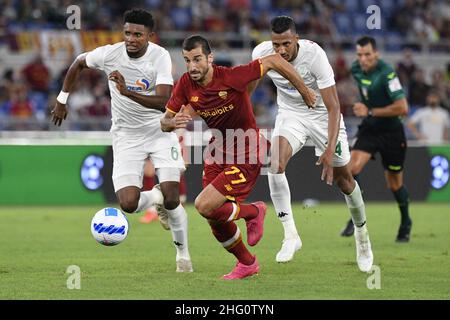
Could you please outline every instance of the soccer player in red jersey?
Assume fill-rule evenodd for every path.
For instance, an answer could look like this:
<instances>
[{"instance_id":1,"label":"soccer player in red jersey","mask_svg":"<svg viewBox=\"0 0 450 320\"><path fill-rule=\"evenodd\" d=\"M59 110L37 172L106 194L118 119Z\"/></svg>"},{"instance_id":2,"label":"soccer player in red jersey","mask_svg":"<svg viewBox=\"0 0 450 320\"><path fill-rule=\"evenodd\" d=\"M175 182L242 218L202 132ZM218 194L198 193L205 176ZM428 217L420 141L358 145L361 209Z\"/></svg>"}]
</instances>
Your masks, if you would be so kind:
<instances>
[{"instance_id":1,"label":"soccer player in red jersey","mask_svg":"<svg viewBox=\"0 0 450 320\"><path fill-rule=\"evenodd\" d=\"M304 98L309 107L314 107L316 97L306 86L294 68L278 54L273 54L233 68L221 67L213 65L213 55L208 41L201 36L195 35L184 39L182 52L188 71L180 78L166 107L166 112L161 120L162 131L170 131L180 128L184 128L191 119L189 112L195 111L215 133L208 147L210 154L205 160L203 183L203 190L195 199L195 206L199 213L208 220L214 235L227 251L236 256L238 262L235 268L222 278L227 280L240 279L256 274L259 270L259 264L255 256L251 254L243 243L240 231L234 220L245 219L247 229L247 241L250 246L256 245L263 235L263 226L266 209L266 205L261 201L249 204L243 203L256 182L262 165L259 157L255 158L259 150L264 147L257 128L248 90L249 83L260 78L267 72L273 69L291 82ZM243 137L243 144L238 141Z\"/></svg>"}]
</instances>

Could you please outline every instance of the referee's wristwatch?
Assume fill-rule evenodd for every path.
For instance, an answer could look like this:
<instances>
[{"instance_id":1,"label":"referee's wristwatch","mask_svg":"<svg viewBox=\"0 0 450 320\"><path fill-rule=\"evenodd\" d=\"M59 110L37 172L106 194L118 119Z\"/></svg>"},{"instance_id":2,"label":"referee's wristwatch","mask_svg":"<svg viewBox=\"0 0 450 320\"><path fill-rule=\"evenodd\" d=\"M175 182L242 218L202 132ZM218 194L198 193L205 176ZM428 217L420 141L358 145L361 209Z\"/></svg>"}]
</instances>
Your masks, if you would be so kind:
<instances>
[{"instance_id":1,"label":"referee's wristwatch","mask_svg":"<svg viewBox=\"0 0 450 320\"><path fill-rule=\"evenodd\" d=\"M373 112L372 109L368 109L368 115L369 117L373 116Z\"/></svg>"}]
</instances>

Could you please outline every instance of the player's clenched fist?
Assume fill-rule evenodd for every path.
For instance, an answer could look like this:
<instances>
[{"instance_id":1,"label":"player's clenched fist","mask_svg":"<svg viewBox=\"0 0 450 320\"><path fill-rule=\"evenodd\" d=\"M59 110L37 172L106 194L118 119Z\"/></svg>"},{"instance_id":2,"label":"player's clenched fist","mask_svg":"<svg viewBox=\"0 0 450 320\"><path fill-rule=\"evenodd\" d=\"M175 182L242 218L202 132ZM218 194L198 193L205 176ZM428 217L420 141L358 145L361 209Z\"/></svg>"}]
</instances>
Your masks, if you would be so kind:
<instances>
[{"instance_id":1,"label":"player's clenched fist","mask_svg":"<svg viewBox=\"0 0 450 320\"><path fill-rule=\"evenodd\" d=\"M192 118L190 114L189 116L187 109L185 105L183 105L178 113L175 115L174 120L175 129L184 128L186 128L187 123L192 120Z\"/></svg>"},{"instance_id":2,"label":"player's clenched fist","mask_svg":"<svg viewBox=\"0 0 450 320\"><path fill-rule=\"evenodd\" d=\"M186 128L188 122L192 120L192 118L190 114L189 113L189 104L188 106L182 105L179 112L173 115L173 114L166 112L165 116L161 118L161 128L163 132L168 132L181 128Z\"/></svg>"},{"instance_id":3,"label":"player's clenched fist","mask_svg":"<svg viewBox=\"0 0 450 320\"><path fill-rule=\"evenodd\" d=\"M109 74L109 80L113 81L116 83L116 87L121 94L125 96L128 91L128 90L126 86L125 80L123 76L119 71L115 70Z\"/></svg>"},{"instance_id":4,"label":"player's clenched fist","mask_svg":"<svg viewBox=\"0 0 450 320\"><path fill-rule=\"evenodd\" d=\"M317 100L315 91L309 88L307 88L307 92L306 94L302 94L302 97L304 101L308 107L309 109L315 108L316 104L316 100Z\"/></svg>"}]
</instances>

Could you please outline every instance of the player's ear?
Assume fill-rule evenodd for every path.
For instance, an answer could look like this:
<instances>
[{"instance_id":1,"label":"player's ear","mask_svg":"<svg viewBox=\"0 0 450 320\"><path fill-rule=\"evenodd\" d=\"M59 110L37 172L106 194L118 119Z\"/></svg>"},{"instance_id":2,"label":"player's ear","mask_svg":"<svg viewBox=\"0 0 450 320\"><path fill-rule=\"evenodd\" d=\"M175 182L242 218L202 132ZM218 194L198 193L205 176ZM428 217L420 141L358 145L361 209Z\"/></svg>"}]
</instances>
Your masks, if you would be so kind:
<instances>
[{"instance_id":1,"label":"player's ear","mask_svg":"<svg viewBox=\"0 0 450 320\"><path fill-rule=\"evenodd\" d=\"M208 64L212 64L214 60L214 58L213 53L211 53L207 56Z\"/></svg>"}]
</instances>

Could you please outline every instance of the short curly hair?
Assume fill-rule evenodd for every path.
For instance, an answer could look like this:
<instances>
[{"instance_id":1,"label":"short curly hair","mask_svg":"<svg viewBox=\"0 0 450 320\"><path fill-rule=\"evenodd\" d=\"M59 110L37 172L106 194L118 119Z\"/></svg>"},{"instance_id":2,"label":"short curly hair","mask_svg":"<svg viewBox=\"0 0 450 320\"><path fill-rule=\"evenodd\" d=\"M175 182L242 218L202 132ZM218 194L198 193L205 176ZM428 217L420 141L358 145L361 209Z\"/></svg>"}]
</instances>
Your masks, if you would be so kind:
<instances>
[{"instance_id":1,"label":"short curly hair","mask_svg":"<svg viewBox=\"0 0 450 320\"><path fill-rule=\"evenodd\" d=\"M142 9L138 9L134 8L125 12L123 18L124 24L127 23L131 23L136 24L143 25L153 31L154 25L154 20L152 15L149 11Z\"/></svg>"}]
</instances>

